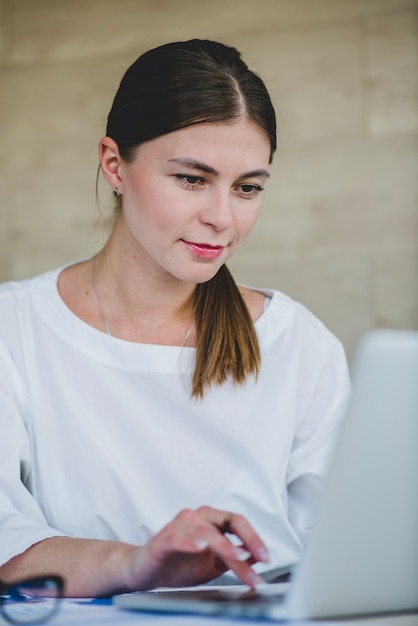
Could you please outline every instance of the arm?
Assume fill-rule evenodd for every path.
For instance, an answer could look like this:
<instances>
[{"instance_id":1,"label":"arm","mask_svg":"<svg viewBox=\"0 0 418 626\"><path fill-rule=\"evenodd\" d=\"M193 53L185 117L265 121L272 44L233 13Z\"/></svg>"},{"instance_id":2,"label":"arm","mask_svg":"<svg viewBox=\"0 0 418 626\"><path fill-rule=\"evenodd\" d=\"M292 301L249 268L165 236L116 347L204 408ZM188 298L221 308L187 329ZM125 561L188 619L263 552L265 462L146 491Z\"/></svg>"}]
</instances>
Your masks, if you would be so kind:
<instances>
[{"instance_id":1,"label":"arm","mask_svg":"<svg viewBox=\"0 0 418 626\"><path fill-rule=\"evenodd\" d=\"M333 348L325 357L311 392L305 413L296 431L288 471L288 496L289 518L302 545L305 545L311 531L313 515L320 495L345 413L351 389L346 359L341 345L337 341Z\"/></svg>"},{"instance_id":2,"label":"arm","mask_svg":"<svg viewBox=\"0 0 418 626\"><path fill-rule=\"evenodd\" d=\"M33 458L30 431L30 405L25 386L15 362L7 347L0 343L0 531L2 539L0 546L0 576L8 581L44 574L61 574L65 580L67 596L87 596L108 594L117 591L147 589L158 586L182 586L205 582L231 568L241 580L253 587L260 580L250 566L257 561L266 559L266 548L248 523L238 515L234 516L231 529L240 539L244 547L236 548L221 532L227 513L205 506L195 511L184 510L144 546L139 546L104 540L80 539L66 536L58 529L50 527L41 508L30 490Z\"/></svg>"},{"instance_id":3,"label":"arm","mask_svg":"<svg viewBox=\"0 0 418 626\"><path fill-rule=\"evenodd\" d=\"M65 595L74 597L95 596L111 592L119 587L124 588L121 583L122 567L123 562L133 550L134 546L117 542L85 539L76 539L68 537L52 537L35 544L0 567L0 578L6 581L11 582L39 575L60 574L65 580Z\"/></svg>"},{"instance_id":4,"label":"arm","mask_svg":"<svg viewBox=\"0 0 418 626\"><path fill-rule=\"evenodd\" d=\"M65 579L65 595L76 597L105 595L118 592L148 589L161 586L184 586L206 582L218 576L228 569L232 569L242 581L252 587L264 581L250 568L255 561L268 561L267 549L245 519L239 515L234 515L231 522L231 529L243 542L243 547L233 546L220 530L228 513L208 507L202 507L196 511L184 510L144 546L136 546L120 542L64 537L53 537L38 543L0 567L0 577L7 581L12 581L42 574L59 574Z\"/></svg>"}]
</instances>

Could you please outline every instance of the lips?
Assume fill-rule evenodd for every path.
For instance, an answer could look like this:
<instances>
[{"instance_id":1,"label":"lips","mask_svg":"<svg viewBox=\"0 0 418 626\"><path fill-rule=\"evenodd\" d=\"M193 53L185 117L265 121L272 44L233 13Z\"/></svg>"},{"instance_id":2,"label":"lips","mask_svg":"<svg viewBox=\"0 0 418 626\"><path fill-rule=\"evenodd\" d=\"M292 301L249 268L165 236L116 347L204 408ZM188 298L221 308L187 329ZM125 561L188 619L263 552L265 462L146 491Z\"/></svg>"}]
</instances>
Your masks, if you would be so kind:
<instances>
[{"instance_id":1,"label":"lips","mask_svg":"<svg viewBox=\"0 0 418 626\"><path fill-rule=\"evenodd\" d=\"M185 240L181 240L183 244L187 247L192 254L196 257L204 259L214 259L220 256L224 250L224 246L215 246L208 244L204 243L200 243L190 242Z\"/></svg>"}]
</instances>

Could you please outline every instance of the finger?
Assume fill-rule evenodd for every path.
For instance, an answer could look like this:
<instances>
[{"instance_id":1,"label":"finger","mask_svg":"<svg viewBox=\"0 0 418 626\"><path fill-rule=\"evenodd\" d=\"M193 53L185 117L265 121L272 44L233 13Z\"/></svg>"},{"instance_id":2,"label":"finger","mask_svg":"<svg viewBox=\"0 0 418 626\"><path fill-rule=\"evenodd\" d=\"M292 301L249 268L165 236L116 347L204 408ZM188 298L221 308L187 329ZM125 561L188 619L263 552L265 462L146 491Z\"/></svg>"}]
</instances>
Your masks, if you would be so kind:
<instances>
[{"instance_id":1,"label":"finger","mask_svg":"<svg viewBox=\"0 0 418 626\"><path fill-rule=\"evenodd\" d=\"M231 570L243 583L249 585L252 589L265 582L251 567L255 562L250 552L242 546L235 546L225 537L219 533L212 533L212 536L208 540L208 545L207 550L216 556L217 560L225 564L225 570Z\"/></svg>"},{"instance_id":2,"label":"finger","mask_svg":"<svg viewBox=\"0 0 418 626\"><path fill-rule=\"evenodd\" d=\"M148 548L152 551L154 559L162 564L174 553L193 554L197 555L202 552L202 558L206 552L210 562L215 556L217 561L225 564L225 568L233 571L242 582L254 588L263 581L250 566L250 562L260 560L260 555L264 558L264 544L246 520L238 515L233 515L230 522L230 530L239 536L243 542L242 546L234 546L229 539L220 532L220 528L225 518L226 513L209 507L204 507L196 511L186 509L180 512L173 521L169 524L149 542ZM250 545L254 544L252 548L248 549Z\"/></svg>"},{"instance_id":3,"label":"finger","mask_svg":"<svg viewBox=\"0 0 418 626\"><path fill-rule=\"evenodd\" d=\"M244 545L254 558L263 563L268 563L270 559L267 547L253 528L243 516L239 514L233 514L228 520L229 532L234 534L241 539Z\"/></svg>"},{"instance_id":4,"label":"finger","mask_svg":"<svg viewBox=\"0 0 418 626\"><path fill-rule=\"evenodd\" d=\"M209 542L206 537L211 526L204 520L194 510L185 509L178 514L175 518L150 540L149 544L153 547L158 554L160 559L177 552L188 554L192 554L205 551L209 547Z\"/></svg>"},{"instance_id":5,"label":"finger","mask_svg":"<svg viewBox=\"0 0 418 626\"><path fill-rule=\"evenodd\" d=\"M243 583L249 585L252 589L265 581L250 567L257 561L249 551L243 546L233 545L229 539L219 532L218 528L208 522L206 526L201 526L199 539L195 537L192 550L194 551L194 546L199 547L206 552L215 556L217 560L225 565L225 570L232 570ZM186 550L187 541L183 545Z\"/></svg>"},{"instance_id":6,"label":"finger","mask_svg":"<svg viewBox=\"0 0 418 626\"><path fill-rule=\"evenodd\" d=\"M212 551L215 546L215 553L221 553L224 558L236 560L240 558L244 560L250 555L244 550L235 548L228 539L224 538L215 524L214 524L198 511L186 509L178 513L176 517L156 535L149 542L152 548L154 547L160 559L175 552L190 554L202 552L206 550Z\"/></svg>"},{"instance_id":7,"label":"finger","mask_svg":"<svg viewBox=\"0 0 418 626\"><path fill-rule=\"evenodd\" d=\"M234 567L239 563L244 563L250 560L254 563L256 559L246 546L234 546L229 539L219 532L218 526L212 522L213 518L219 523L225 516L224 512L215 510L205 506L202 510L195 511L186 509L180 512L173 521L162 530L154 539L158 539L158 549L161 556L178 552L192 554L197 554L205 551L210 552L223 562ZM248 571L248 563L244 568L240 568L240 571Z\"/></svg>"},{"instance_id":8,"label":"finger","mask_svg":"<svg viewBox=\"0 0 418 626\"><path fill-rule=\"evenodd\" d=\"M256 560L267 564L270 560L267 548L264 543L246 519L240 514L214 509L210 507L201 507L197 511L206 519L214 524L222 534L234 534L239 537L246 548Z\"/></svg>"},{"instance_id":9,"label":"finger","mask_svg":"<svg viewBox=\"0 0 418 626\"><path fill-rule=\"evenodd\" d=\"M250 587L250 588L255 589L260 585L264 583L264 579L250 566L250 562L247 561L243 562L237 561L233 562L225 563L228 568L237 576L237 578Z\"/></svg>"}]
</instances>

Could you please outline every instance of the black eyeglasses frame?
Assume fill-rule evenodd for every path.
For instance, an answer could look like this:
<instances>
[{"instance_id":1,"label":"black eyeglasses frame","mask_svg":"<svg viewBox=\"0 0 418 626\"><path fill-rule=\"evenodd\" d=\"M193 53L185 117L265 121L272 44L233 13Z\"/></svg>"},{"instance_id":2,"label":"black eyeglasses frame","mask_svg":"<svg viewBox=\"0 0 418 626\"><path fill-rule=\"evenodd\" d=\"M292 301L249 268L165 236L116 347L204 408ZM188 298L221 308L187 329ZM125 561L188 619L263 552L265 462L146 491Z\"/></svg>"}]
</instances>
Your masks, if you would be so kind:
<instances>
[{"instance_id":1,"label":"black eyeglasses frame","mask_svg":"<svg viewBox=\"0 0 418 626\"><path fill-rule=\"evenodd\" d=\"M43 624L49 621L57 614L60 605L60 601L63 596L64 588L64 581L62 577L58 575L45 575L16 581L12 583L7 583L0 580L0 613L7 623L17 625L30 625ZM18 590L18 588L23 586L34 587L44 587L47 589L48 582L52 583L56 592L53 596L55 603L51 604L51 611L39 618L34 618L14 619L5 608L5 596L13 594L13 590Z\"/></svg>"}]
</instances>

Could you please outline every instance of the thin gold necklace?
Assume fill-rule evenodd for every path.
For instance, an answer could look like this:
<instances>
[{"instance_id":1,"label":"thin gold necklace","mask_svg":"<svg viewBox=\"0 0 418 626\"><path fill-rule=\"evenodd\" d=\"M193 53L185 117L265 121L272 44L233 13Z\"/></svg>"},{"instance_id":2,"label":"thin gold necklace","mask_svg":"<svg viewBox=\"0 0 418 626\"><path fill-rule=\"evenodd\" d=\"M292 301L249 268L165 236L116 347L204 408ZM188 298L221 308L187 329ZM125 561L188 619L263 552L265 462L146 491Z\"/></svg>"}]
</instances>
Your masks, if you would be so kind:
<instances>
[{"instance_id":1,"label":"thin gold necklace","mask_svg":"<svg viewBox=\"0 0 418 626\"><path fill-rule=\"evenodd\" d=\"M99 292L97 284L96 273L96 257L94 255L92 265L92 280L93 288L95 295L99 312L102 319L105 330L108 335L112 337L106 317L105 317ZM189 338L193 328L194 320L192 320L191 324L187 330L184 338L180 346L181 347L185 346Z\"/></svg>"},{"instance_id":2,"label":"thin gold necklace","mask_svg":"<svg viewBox=\"0 0 418 626\"><path fill-rule=\"evenodd\" d=\"M101 300L97 286L96 277L96 256L94 256L92 266L92 281L98 307L99 312L101 316L106 332L110 336L112 336L106 319L102 307Z\"/></svg>"}]
</instances>

